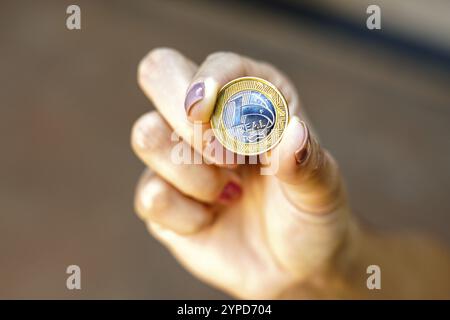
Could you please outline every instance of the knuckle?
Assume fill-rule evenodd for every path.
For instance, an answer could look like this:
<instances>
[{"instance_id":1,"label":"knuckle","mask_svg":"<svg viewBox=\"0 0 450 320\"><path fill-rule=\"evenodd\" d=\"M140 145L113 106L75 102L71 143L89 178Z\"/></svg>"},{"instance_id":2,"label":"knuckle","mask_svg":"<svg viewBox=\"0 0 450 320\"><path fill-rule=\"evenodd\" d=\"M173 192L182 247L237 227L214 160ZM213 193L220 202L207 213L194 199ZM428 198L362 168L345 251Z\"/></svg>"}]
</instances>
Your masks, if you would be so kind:
<instances>
[{"instance_id":1,"label":"knuckle","mask_svg":"<svg viewBox=\"0 0 450 320\"><path fill-rule=\"evenodd\" d=\"M216 200L219 196L225 184L226 180L222 174L220 170L213 170L204 173L206 174L200 179L196 179L192 181L193 185L193 189L201 191L199 195L204 200L208 202ZM209 187L205 188L205 186L206 185Z\"/></svg>"},{"instance_id":2,"label":"knuckle","mask_svg":"<svg viewBox=\"0 0 450 320\"><path fill-rule=\"evenodd\" d=\"M155 73L157 74L159 69L166 63L172 59L179 57L180 55L176 50L169 48L162 47L160 48L156 48L151 50L140 62L138 68L138 80L141 82L143 78L152 77Z\"/></svg>"},{"instance_id":3,"label":"knuckle","mask_svg":"<svg viewBox=\"0 0 450 320\"><path fill-rule=\"evenodd\" d=\"M283 73L274 65L273 64L266 61L262 61L258 60L257 62L260 67L268 70L272 73L280 75Z\"/></svg>"},{"instance_id":4,"label":"knuckle","mask_svg":"<svg viewBox=\"0 0 450 320\"><path fill-rule=\"evenodd\" d=\"M232 52L226 51L217 51L219 52L215 52L208 55L206 59L208 61L218 60L235 61L239 60L242 58L237 54Z\"/></svg>"},{"instance_id":5,"label":"knuckle","mask_svg":"<svg viewBox=\"0 0 450 320\"><path fill-rule=\"evenodd\" d=\"M270 63L263 61L258 61L259 67L263 70L267 70L267 76L271 81L280 91L286 99L290 107L295 107L290 104L296 103L298 99L297 94L295 87L287 75L280 69L274 65Z\"/></svg>"},{"instance_id":6,"label":"knuckle","mask_svg":"<svg viewBox=\"0 0 450 320\"><path fill-rule=\"evenodd\" d=\"M132 144L135 149L142 152L147 152L151 153L159 151L166 146L166 140L168 132L167 126L159 113L155 111L153 111L142 116L137 120L133 127L132 132Z\"/></svg>"},{"instance_id":7,"label":"knuckle","mask_svg":"<svg viewBox=\"0 0 450 320\"><path fill-rule=\"evenodd\" d=\"M147 180L140 183L135 197L135 210L140 219L145 220L153 220L159 215L163 212L167 210L170 204L170 191L168 185L164 181L157 177L143 177Z\"/></svg>"},{"instance_id":8,"label":"knuckle","mask_svg":"<svg viewBox=\"0 0 450 320\"><path fill-rule=\"evenodd\" d=\"M235 53L231 52L222 51L210 54L207 58L205 63L208 67L207 69L210 73L212 69L216 78L219 82L225 82L236 75L245 75L249 68L249 64L248 59Z\"/></svg>"}]
</instances>

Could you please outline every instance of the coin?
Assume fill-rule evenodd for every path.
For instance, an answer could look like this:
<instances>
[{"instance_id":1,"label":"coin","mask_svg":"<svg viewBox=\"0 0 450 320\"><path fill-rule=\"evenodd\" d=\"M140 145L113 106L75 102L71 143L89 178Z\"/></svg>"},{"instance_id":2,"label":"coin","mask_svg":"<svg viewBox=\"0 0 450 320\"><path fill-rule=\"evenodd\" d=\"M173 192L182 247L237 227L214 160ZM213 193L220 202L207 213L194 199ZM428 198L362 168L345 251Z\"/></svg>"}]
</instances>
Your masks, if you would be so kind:
<instances>
[{"instance_id":1,"label":"coin","mask_svg":"<svg viewBox=\"0 0 450 320\"><path fill-rule=\"evenodd\" d=\"M231 81L222 87L219 91L216 104L215 109L211 118L211 125L215 136L224 147L233 152L242 155L255 155L263 153L271 149L277 145L281 139L288 122L288 106L286 100L278 89L272 84L266 80L254 77L242 77Z\"/></svg>"}]
</instances>

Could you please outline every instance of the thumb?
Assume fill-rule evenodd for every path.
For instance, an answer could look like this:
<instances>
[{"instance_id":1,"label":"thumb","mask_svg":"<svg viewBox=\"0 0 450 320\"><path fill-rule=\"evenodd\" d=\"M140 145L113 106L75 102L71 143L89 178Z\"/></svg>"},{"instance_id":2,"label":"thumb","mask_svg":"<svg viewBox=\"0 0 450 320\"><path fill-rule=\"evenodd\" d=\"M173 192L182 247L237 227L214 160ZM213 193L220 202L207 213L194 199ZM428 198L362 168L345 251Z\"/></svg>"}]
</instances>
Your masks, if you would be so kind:
<instances>
[{"instance_id":1,"label":"thumb","mask_svg":"<svg viewBox=\"0 0 450 320\"><path fill-rule=\"evenodd\" d=\"M331 212L339 206L345 201L345 194L340 173L336 162L328 152L321 147L311 132L306 124L297 117L292 117L281 142L278 146L276 151L279 158L279 166L276 176L281 183L285 195L300 211L316 214L326 214Z\"/></svg>"},{"instance_id":2,"label":"thumb","mask_svg":"<svg viewBox=\"0 0 450 320\"><path fill-rule=\"evenodd\" d=\"M346 258L348 249L345 241L348 235L351 220L345 198L345 194L338 168L336 162L326 150L322 149L306 124L297 117L292 117L280 143L272 152L269 161L278 160L278 167L273 178L276 183L270 184L271 201L268 202L266 221L268 228L268 240L275 256L284 267L300 279L327 269L332 261L332 257L336 258L339 249L339 261ZM280 197L288 201L278 201Z\"/></svg>"}]
</instances>

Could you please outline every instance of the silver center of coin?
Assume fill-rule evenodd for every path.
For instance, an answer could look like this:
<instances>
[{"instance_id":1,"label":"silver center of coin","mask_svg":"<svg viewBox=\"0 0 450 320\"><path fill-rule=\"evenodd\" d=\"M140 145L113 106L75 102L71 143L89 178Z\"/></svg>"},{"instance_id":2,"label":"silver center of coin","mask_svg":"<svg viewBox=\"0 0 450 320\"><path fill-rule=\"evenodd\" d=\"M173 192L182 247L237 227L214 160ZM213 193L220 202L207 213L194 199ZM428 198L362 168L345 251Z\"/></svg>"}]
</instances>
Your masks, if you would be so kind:
<instances>
[{"instance_id":1,"label":"silver center of coin","mask_svg":"<svg viewBox=\"0 0 450 320\"><path fill-rule=\"evenodd\" d=\"M276 119L276 113L271 101L265 95L260 92L252 90L245 90L232 95L229 100L225 103L222 115L224 126L230 135L236 139L244 143L253 143L261 141L269 135L274 126Z\"/></svg>"}]
</instances>

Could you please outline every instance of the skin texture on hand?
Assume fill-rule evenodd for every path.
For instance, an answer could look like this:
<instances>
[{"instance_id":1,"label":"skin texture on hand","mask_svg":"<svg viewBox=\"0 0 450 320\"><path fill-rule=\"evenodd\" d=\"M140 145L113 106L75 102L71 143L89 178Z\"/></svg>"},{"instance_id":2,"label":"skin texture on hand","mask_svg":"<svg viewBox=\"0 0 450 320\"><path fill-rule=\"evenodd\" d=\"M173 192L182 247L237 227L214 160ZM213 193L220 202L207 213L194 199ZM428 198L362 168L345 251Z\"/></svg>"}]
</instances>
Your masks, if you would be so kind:
<instances>
[{"instance_id":1,"label":"skin texture on hand","mask_svg":"<svg viewBox=\"0 0 450 320\"><path fill-rule=\"evenodd\" d=\"M360 260L362 249L357 245L364 236L352 217L337 164L329 153L321 147L309 126L307 119L301 109L297 92L285 75L271 65L232 53L222 52L211 54L199 67L176 50L161 48L153 50L140 62L137 81L156 109L137 120L132 131L131 143L136 155L149 167L141 178L136 191L135 205L138 215L146 224L150 232L169 249L181 264L200 279L238 298L260 299L279 297L295 298L332 297L366 297L364 293L366 259ZM273 83L285 96L292 115L283 138L274 151L279 156L279 167L275 175L261 175L259 165L222 165L204 151L208 144L193 144L194 122L201 122L204 129L210 128L209 120L213 111L218 91L225 83L242 76L260 77ZM181 137L186 147L211 160L214 164L176 164L169 158L176 143L170 139L173 130ZM348 275L356 269L359 278Z\"/></svg>"}]
</instances>

